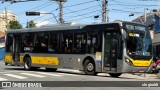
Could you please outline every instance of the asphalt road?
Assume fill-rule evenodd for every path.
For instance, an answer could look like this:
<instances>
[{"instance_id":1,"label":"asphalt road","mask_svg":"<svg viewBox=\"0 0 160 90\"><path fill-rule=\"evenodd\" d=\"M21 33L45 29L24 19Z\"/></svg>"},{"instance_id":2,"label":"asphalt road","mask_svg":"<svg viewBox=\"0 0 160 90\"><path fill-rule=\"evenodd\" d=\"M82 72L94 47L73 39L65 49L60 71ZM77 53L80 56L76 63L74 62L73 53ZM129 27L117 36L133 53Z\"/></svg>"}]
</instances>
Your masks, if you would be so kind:
<instances>
[{"instance_id":1,"label":"asphalt road","mask_svg":"<svg viewBox=\"0 0 160 90\"><path fill-rule=\"evenodd\" d=\"M27 89L34 90L65 90L63 89L68 90L74 89L79 90L109 90L113 89L118 90L136 90L148 90L153 89L151 90L156 90L160 89L160 79L158 79L156 75L152 74L148 74L144 75L146 76L145 78L143 74L141 75L135 75L126 73L121 75L119 78L114 78L105 73L100 73L96 76L89 76L84 74L84 73L77 70L73 70L59 69L55 72L46 72L44 68L41 68L35 71L26 71L22 68L24 67L14 66L8 66L10 65L5 66L3 62L4 61L0 61L0 82L9 82L11 81L12 85L16 87L13 88L2 88L0 89L15 90L29 90ZM42 87L36 88L38 87L31 88L25 88L27 87L28 87L28 83L35 84L41 86L42 84ZM18 86L16 88L17 82L18 83L21 83L21 88L17 88ZM153 86L157 86L158 84L158 87L148 87L152 85ZM51 86L49 87L44 87L46 86ZM16 83L16 84L12 84L14 83ZM22 87L23 85L23 89Z\"/></svg>"}]
</instances>

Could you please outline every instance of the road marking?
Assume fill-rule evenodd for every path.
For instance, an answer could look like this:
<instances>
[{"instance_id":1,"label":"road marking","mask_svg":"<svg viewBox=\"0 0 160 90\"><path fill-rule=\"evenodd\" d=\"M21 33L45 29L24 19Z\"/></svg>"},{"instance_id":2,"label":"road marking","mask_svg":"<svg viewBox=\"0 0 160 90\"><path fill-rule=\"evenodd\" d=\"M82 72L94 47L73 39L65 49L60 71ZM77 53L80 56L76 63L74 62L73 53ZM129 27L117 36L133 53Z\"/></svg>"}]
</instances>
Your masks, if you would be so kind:
<instances>
[{"instance_id":1,"label":"road marking","mask_svg":"<svg viewBox=\"0 0 160 90\"><path fill-rule=\"evenodd\" d=\"M0 81L5 81L9 79L1 78L0 77Z\"/></svg>"},{"instance_id":2,"label":"road marking","mask_svg":"<svg viewBox=\"0 0 160 90\"><path fill-rule=\"evenodd\" d=\"M35 73L41 74L53 76L61 76L63 75L54 74L41 72L37 72Z\"/></svg>"},{"instance_id":3,"label":"road marking","mask_svg":"<svg viewBox=\"0 0 160 90\"><path fill-rule=\"evenodd\" d=\"M74 74L62 73L57 73L55 74L63 75L74 76L81 76L79 75Z\"/></svg>"},{"instance_id":4,"label":"road marking","mask_svg":"<svg viewBox=\"0 0 160 90\"><path fill-rule=\"evenodd\" d=\"M21 79L26 79L28 77L18 76L20 75L8 74L4 74L4 75L16 78Z\"/></svg>"},{"instance_id":5,"label":"road marking","mask_svg":"<svg viewBox=\"0 0 160 90\"><path fill-rule=\"evenodd\" d=\"M38 77L42 78L40 77L46 77L46 76L33 74L27 73L19 73L21 74L31 76Z\"/></svg>"}]
</instances>

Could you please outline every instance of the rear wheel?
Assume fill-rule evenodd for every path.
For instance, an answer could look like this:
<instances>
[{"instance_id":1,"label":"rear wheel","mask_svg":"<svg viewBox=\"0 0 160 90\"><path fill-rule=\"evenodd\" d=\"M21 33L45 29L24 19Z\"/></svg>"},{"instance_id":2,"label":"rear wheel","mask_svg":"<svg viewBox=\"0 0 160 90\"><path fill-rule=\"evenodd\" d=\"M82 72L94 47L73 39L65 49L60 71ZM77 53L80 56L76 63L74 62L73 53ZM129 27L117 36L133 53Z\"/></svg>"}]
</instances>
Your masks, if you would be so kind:
<instances>
[{"instance_id":1,"label":"rear wheel","mask_svg":"<svg viewBox=\"0 0 160 90\"><path fill-rule=\"evenodd\" d=\"M84 70L85 74L90 75L97 75L99 73L95 72L95 65L93 61L88 59L84 62Z\"/></svg>"},{"instance_id":2,"label":"rear wheel","mask_svg":"<svg viewBox=\"0 0 160 90\"><path fill-rule=\"evenodd\" d=\"M123 73L110 73L108 74L112 77L118 77Z\"/></svg>"},{"instance_id":3,"label":"rear wheel","mask_svg":"<svg viewBox=\"0 0 160 90\"><path fill-rule=\"evenodd\" d=\"M31 59L28 57L26 57L24 61L24 69L27 70L31 70L32 66L31 68Z\"/></svg>"}]
</instances>

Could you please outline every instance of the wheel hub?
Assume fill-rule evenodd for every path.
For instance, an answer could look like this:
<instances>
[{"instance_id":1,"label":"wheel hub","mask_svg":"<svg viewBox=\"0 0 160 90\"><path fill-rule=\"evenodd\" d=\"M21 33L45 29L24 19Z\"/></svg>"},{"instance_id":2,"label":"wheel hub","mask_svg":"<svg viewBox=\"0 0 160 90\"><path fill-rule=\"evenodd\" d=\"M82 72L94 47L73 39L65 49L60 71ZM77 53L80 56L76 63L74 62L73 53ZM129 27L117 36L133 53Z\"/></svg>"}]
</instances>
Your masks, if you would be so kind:
<instances>
[{"instance_id":1,"label":"wheel hub","mask_svg":"<svg viewBox=\"0 0 160 90\"><path fill-rule=\"evenodd\" d=\"M90 71L92 71L94 68L93 64L91 63L90 62L87 66L87 70Z\"/></svg>"}]
</instances>

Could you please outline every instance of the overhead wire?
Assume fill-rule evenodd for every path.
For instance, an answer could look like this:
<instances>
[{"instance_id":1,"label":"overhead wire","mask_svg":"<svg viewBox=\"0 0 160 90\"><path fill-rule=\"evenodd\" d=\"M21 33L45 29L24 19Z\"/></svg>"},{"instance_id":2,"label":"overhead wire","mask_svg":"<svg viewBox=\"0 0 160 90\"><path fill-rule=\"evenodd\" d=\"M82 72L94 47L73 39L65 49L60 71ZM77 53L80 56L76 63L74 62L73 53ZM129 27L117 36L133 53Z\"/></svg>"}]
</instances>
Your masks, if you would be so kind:
<instances>
[{"instance_id":1,"label":"overhead wire","mask_svg":"<svg viewBox=\"0 0 160 90\"><path fill-rule=\"evenodd\" d=\"M50 6L51 4L52 3L48 2L47 3L34 7L24 11L16 14L18 16L22 15L27 11L31 11L29 10L36 11L46 7Z\"/></svg>"}]
</instances>

